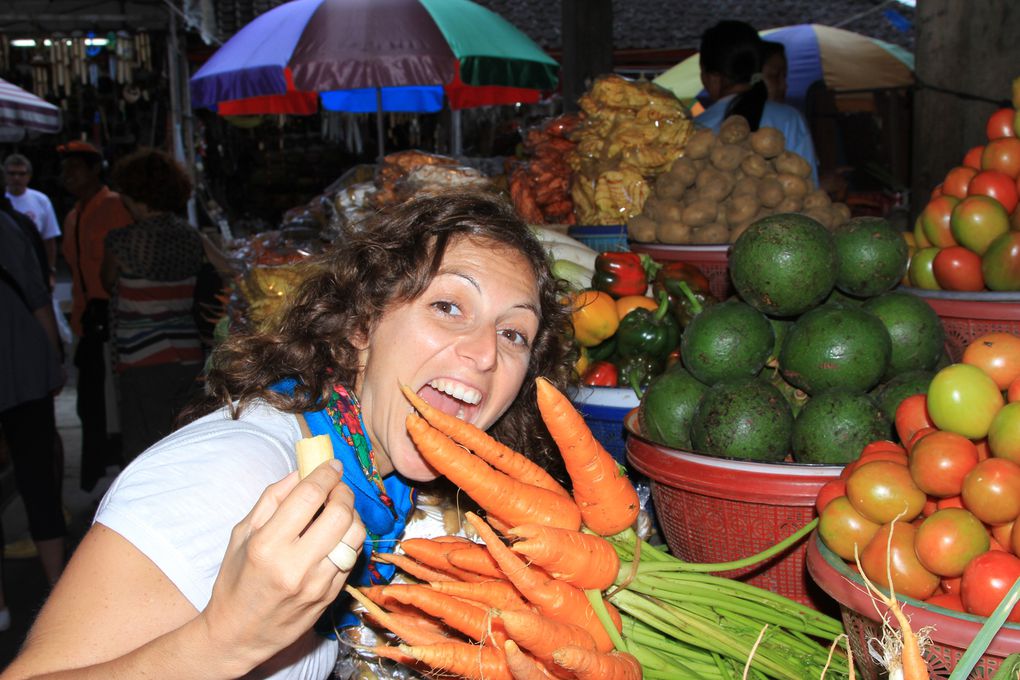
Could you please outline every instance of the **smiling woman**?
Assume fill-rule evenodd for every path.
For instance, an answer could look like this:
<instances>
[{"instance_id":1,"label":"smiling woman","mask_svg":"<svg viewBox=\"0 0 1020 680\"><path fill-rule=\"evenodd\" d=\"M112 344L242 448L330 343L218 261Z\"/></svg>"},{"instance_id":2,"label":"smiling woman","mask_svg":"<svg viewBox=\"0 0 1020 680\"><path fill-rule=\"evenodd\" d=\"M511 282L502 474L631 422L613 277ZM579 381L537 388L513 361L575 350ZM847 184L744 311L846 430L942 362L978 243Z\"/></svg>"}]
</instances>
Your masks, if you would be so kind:
<instances>
[{"instance_id":1,"label":"smiling woman","mask_svg":"<svg viewBox=\"0 0 1020 680\"><path fill-rule=\"evenodd\" d=\"M173 668L174 677L237 677L256 669L260 678L325 678L332 672L337 642L314 634L313 626L346 582L385 582L393 566L365 559L370 552L391 550L415 504L412 484L436 478L407 435L405 419L413 409L401 390L406 387L434 408L486 430L503 443L542 462L554 451L536 408L535 376L545 376L563 390L572 375L567 334L569 315L539 243L505 203L489 196L461 194L417 198L380 215L341 245L309 262L303 282L276 318L262 329L237 333L216 350L207 384L208 400L191 411L196 419L145 452L122 473L100 505L95 522L40 615L22 654L2 676L3 680L70 668L77 679ZM295 441L311 434L329 434L337 460L298 482L294 452ZM342 571L327 556L342 539L359 533L361 524L368 536L354 569ZM74 623L88 618L87 630Z\"/></svg>"}]
</instances>

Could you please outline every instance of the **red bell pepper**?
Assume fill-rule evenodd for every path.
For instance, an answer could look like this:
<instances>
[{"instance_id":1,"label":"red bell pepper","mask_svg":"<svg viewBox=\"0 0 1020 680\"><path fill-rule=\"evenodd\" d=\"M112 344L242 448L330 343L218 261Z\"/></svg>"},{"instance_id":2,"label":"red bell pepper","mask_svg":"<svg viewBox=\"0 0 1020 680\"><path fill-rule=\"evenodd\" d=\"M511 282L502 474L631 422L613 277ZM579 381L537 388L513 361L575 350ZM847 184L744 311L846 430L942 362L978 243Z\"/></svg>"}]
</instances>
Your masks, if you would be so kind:
<instances>
[{"instance_id":1,"label":"red bell pepper","mask_svg":"<svg viewBox=\"0 0 1020 680\"><path fill-rule=\"evenodd\" d=\"M643 295L647 288L648 282L644 263L640 255L635 253L610 251L601 253L597 257L595 263L595 272L592 279L592 287L597 290L605 292L615 298L619 298L630 295Z\"/></svg>"},{"instance_id":2,"label":"red bell pepper","mask_svg":"<svg viewBox=\"0 0 1020 680\"><path fill-rule=\"evenodd\" d=\"M618 387L618 369L616 365L608 361L596 361L591 364L582 377L582 383L589 386L598 387Z\"/></svg>"}]
</instances>

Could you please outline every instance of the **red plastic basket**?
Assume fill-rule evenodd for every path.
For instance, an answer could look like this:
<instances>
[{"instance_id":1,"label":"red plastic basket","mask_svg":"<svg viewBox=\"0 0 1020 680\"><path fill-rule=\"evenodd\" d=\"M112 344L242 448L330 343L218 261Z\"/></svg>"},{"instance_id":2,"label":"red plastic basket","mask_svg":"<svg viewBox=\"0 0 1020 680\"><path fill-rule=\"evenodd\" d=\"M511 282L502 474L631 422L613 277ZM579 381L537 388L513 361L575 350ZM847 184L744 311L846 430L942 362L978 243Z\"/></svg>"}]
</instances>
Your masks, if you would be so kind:
<instances>
[{"instance_id":1,"label":"red plastic basket","mask_svg":"<svg viewBox=\"0 0 1020 680\"><path fill-rule=\"evenodd\" d=\"M639 432L635 410L626 418L628 459L634 468L649 478L655 511L670 550L682 560L705 563L732 561L758 553L792 534L813 519L815 498L822 485L838 476L842 468L838 466L759 463L718 458L665 447L644 438ZM809 578L805 569L805 541L754 568L725 572L721 575L737 578L815 608L825 608L828 603Z\"/></svg>"},{"instance_id":2,"label":"red plastic basket","mask_svg":"<svg viewBox=\"0 0 1020 680\"><path fill-rule=\"evenodd\" d=\"M629 247L632 252L647 254L654 260L661 262L682 261L695 265L701 269L709 279L711 292L719 299L724 300L734 293L728 270L729 245L673 245L631 242Z\"/></svg>"},{"instance_id":3,"label":"red plastic basket","mask_svg":"<svg viewBox=\"0 0 1020 680\"><path fill-rule=\"evenodd\" d=\"M1007 292L967 293L957 293L942 291L932 291L906 287L901 289L921 297L931 306L942 321L946 335L946 348L953 362L959 362L966 347L973 340L987 333L1004 332L1020 336L1020 294Z\"/></svg>"},{"instance_id":4,"label":"red plastic basket","mask_svg":"<svg viewBox=\"0 0 1020 680\"><path fill-rule=\"evenodd\" d=\"M863 680L876 680L887 677L883 668L869 654L870 641L882 636L880 613L887 616L892 626L897 627L895 620L883 605L874 602L868 594L862 578L837 556L826 548L814 533L807 543L807 565L810 575L825 592L839 603L844 627L848 635L855 662ZM929 605L915 599L897 595L914 631L926 626L933 626L930 633L931 643L924 653L932 680L943 680L951 674L962 655L984 623L984 618ZM1005 657L1020 649L1020 625L1008 624L1001 628L969 677L973 679L990 679Z\"/></svg>"}]
</instances>

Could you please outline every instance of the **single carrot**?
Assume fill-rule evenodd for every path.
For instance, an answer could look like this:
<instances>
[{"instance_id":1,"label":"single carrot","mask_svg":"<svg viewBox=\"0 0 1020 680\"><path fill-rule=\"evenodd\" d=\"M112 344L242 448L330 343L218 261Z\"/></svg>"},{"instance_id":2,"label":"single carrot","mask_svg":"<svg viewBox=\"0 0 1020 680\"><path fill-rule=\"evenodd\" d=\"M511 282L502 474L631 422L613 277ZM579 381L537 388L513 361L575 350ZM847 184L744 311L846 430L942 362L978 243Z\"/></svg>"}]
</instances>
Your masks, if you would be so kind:
<instances>
[{"instance_id":1,"label":"single carrot","mask_svg":"<svg viewBox=\"0 0 1020 680\"><path fill-rule=\"evenodd\" d=\"M544 378L536 378L538 404L542 419L560 451L573 485L573 497L579 508L584 525L600 536L614 535L631 526L636 519L640 508L637 492L615 460L595 438L569 399Z\"/></svg>"},{"instance_id":2,"label":"single carrot","mask_svg":"<svg viewBox=\"0 0 1020 680\"><path fill-rule=\"evenodd\" d=\"M400 555L392 553L373 553L372 560L386 562L392 564L399 568L409 575L421 581L452 581L457 580L452 575L445 573L422 564L405 555Z\"/></svg>"},{"instance_id":3,"label":"single carrot","mask_svg":"<svg viewBox=\"0 0 1020 680\"><path fill-rule=\"evenodd\" d=\"M448 561L455 567L486 577L500 579L506 578L495 561L483 545L473 544L469 546L461 546L447 554Z\"/></svg>"},{"instance_id":4,"label":"single carrot","mask_svg":"<svg viewBox=\"0 0 1020 680\"><path fill-rule=\"evenodd\" d=\"M497 532L503 535L507 535L513 525L507 522L490 512L488 513L486 518L490 526Z\"/></svg>"},{"instance_id":5,"label":"single carrot","mask_svg":"<svg viewBox=\"0 0 1020 680\"><path fill-rule=\"evenodd\" d=\"M416 607L425 613L439 620L446 625L462 633L474 641L481 642L491 638L497 645L501 646L506 636L502 623L493 619L487 610L476 604L434 590L424 585L399 584L386 586L385 591L387 597L391 597L399 602Z\"/></svg>"},{"instance_id":6,"label":"single carrot","mask_svg":"<svg viewBox=\"0 0 1020 680\"><path fill-rule=\"evenodd\" d=\"M537 661L522 651L513 640L507 640L504 646L504 652L508 668L514 680L545 680L554 676Z\"/></svg>"},{"instance_id":7,"label":"single carrot","mask_svg":"<svg viewBox=\"0 0 1020 680\"><path fill-rule=\"evenodd\" d=\"M570 645L562 647L554 652L554 659L557 664L573 672L578 680L640 680L642 673L640 664L634 656L625 652L601 653Z\"/></svg>"},{"instance_id":8,"label":"single carrot","mask_svg":"<svg viewBox=\"0 0 1020 680\"><path fill-rule=\"evenodd\" d=\"M433 627L410 622L402 615L395 615L384 610L352 586L345 586L346 591L365 608L368 615L379 624L401 639L410 644L431 644L444 641L448 639L441 631Z\"/></svg>"},{"instance_id":9,"label":"single carrot","mask_svg":"<svg viewBox=\"0 0 1020 680\"><path fill-rule=\"evenodd\" d=\"M408 386L404 385L401 389L413 406L430 425L470 450L491 466L517 480L531 485L540 487L564 496L569 496L569 492L544 469L526 457L494 439L480 428L434 408L412 391Z\"/></svg>"},{"instance_id":10,"label":"single carrot","mask_svg":"<svg viewBox=\"0 0 1020 680\"><path fill-rule=\"evenodd\" d=\"M436 670L444 670L470 680L513 680L507 665L502 650L487 646L480 646L462 642L447 642L439 644L416 646L400 645L399 650L404 654L417 660Z\"/></svg>"},{"instance_id":11,"label":"single carrot","mask_svg":"<svg viewBox=\"0 0 1020 680\"><path fill-rule=\"evenodd\" d=\"M583 591L563 581L558 580L528 566L519 556L502 543L492 530L474 513L468 512L465 517L483 539L495 559L511 582L526 599L537 607L542 614L556 620L575 624L587 630L595 640L597 649L607 651L614 648L613 642L597 618Z\"/></svg>"},{"instance_id":12,"label":"single carrot","mask_svg":"<svg viewBox=\"0 0 1020 680\"><path fill-rule=\"evenodd\" d=\"M412 538L401 541L400 545L405 554L422 564L450 575L458 580L476 582L486 580L486 577L474 572L460 568L449 561L448 554L452 551L465 548L467 543L441 541L425 538ZM485 550L481 546L477 546L481 550Z\"/></svg>"},{"instance_id":13,"label":"single carrot","mask_svg":"<svg viewBox=\"0 0 1020 680\"><path fill-rule=\"evenodd\" d=\"M523 539L511 544L511 550L527 557L553 575L579 588L603 590L613 584L619 572L620 562L614 546L600 536L531 523L510 529L509 535Z\"/></svg>"},{"instance_id":14,"label":"single carrot","mask_svg":"<svg viewBox=\"0 0 1020 680\"><path fill-rule=\"evenodd\" d=\"M419 665L416 659L405 652L400 647L385 645L378 645L370 648L372 653L381 658L385 658L410 667L418 667Z\"/></svg>"},{"instance_id":15,"label":"single carrot","mask_svg":"<svg viewBox=\"0 0 1020 680\"><path fill-rule=\"evenodd\" d=\"M433 538L432 540L439 542L450 543L469 544L474 543L469 539L463 536L451 535L442 535Z\"/></svg>"},{"instance_id":16,"label":"single carrot","mask_svg":"<svg viewBox=\"0 0 1020 680\"><path fill-rule=\"evenodd\" d=\"M512 525L534 522L578 530L581 520L579 509L570 498L536 486L520 482L497 470L461 447L412 412L406 419L407 429L423 458L434 468L463 490L483 508Z\"/></svg>"},{"instance_id":17,"label":"single carrot","mask_svg":"<svg viewBox=\"0 0 1020 680\"><path fill-rule=\"evenodd\" d=\"M550 664L554 662L553 654L556 649L565 645L572 645L595 651L596 647L594 639L588 631L574 624L555 620L533 612L521 611L498 611L494 614L501 620L509 637L541 661Z\"/></svg>"},{"instance_id":18,"label":"single carrot","mask_svg":"<svg viewBox=\"0 0 1020 680\"><path fill-rule=\"evenodd\" d=\"M488 608L511 611L524 610L530 610L530 606L524 600L515 587L506 581L489 581L482 583L453 582L436 582L430 583L432 589L438 592L475 602Z\"/></svg>"}]
</instances>

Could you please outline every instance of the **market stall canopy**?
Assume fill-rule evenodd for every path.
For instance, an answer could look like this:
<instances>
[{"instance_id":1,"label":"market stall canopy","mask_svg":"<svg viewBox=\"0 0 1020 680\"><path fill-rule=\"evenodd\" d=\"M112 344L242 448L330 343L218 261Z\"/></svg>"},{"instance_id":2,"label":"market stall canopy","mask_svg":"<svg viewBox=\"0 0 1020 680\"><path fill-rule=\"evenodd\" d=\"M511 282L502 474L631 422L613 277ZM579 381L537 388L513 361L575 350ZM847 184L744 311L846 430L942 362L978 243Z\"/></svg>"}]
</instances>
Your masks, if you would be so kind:
<instances>
[{"instance_id":1,"label":"market stall canopy","mask_svg":"<svg viewBox=\"0 0 1020 680\"><path fill-rule=\"evenodd\" d=\"M886 42L846 30L815 24L804 24L760 31L763 39L784 44L788 65L788 77L787 102L803 110L809 86L820 81L837 94L909 86L913 84L914 56L904 49ZM696 53L655 78L653 82L670 90L680 99L688 100L705 95L700 78L699 55Z\"/></svg>"},{"instance_id":2,"label":"market stall canopy","mask_svg":"<svg viewBox=\"0 0 1020 680\"><path fill-rule=\"evenodd\" d=\"M0 79L0 141L18 141L26 132L57 133L62 127L60 108L5 80Z\"/></svg>"},{"instance_id":3,"label":"market stall canopy","mask_svg":"<svg viewBox=\"0 0 1020 680\"><path fill-rule=\"evenodd\" d=\"M453 108L537 100L538 92L556 89L559 65L528 37L498 15L468 0L293 0L257 17L226 42L191 78L192 105L198 107L216 107L224 115L251 113L312 113L319 95L325 109L357 112L386 111L439 111L445 94Z\"/></svg>"}]
</instances>

